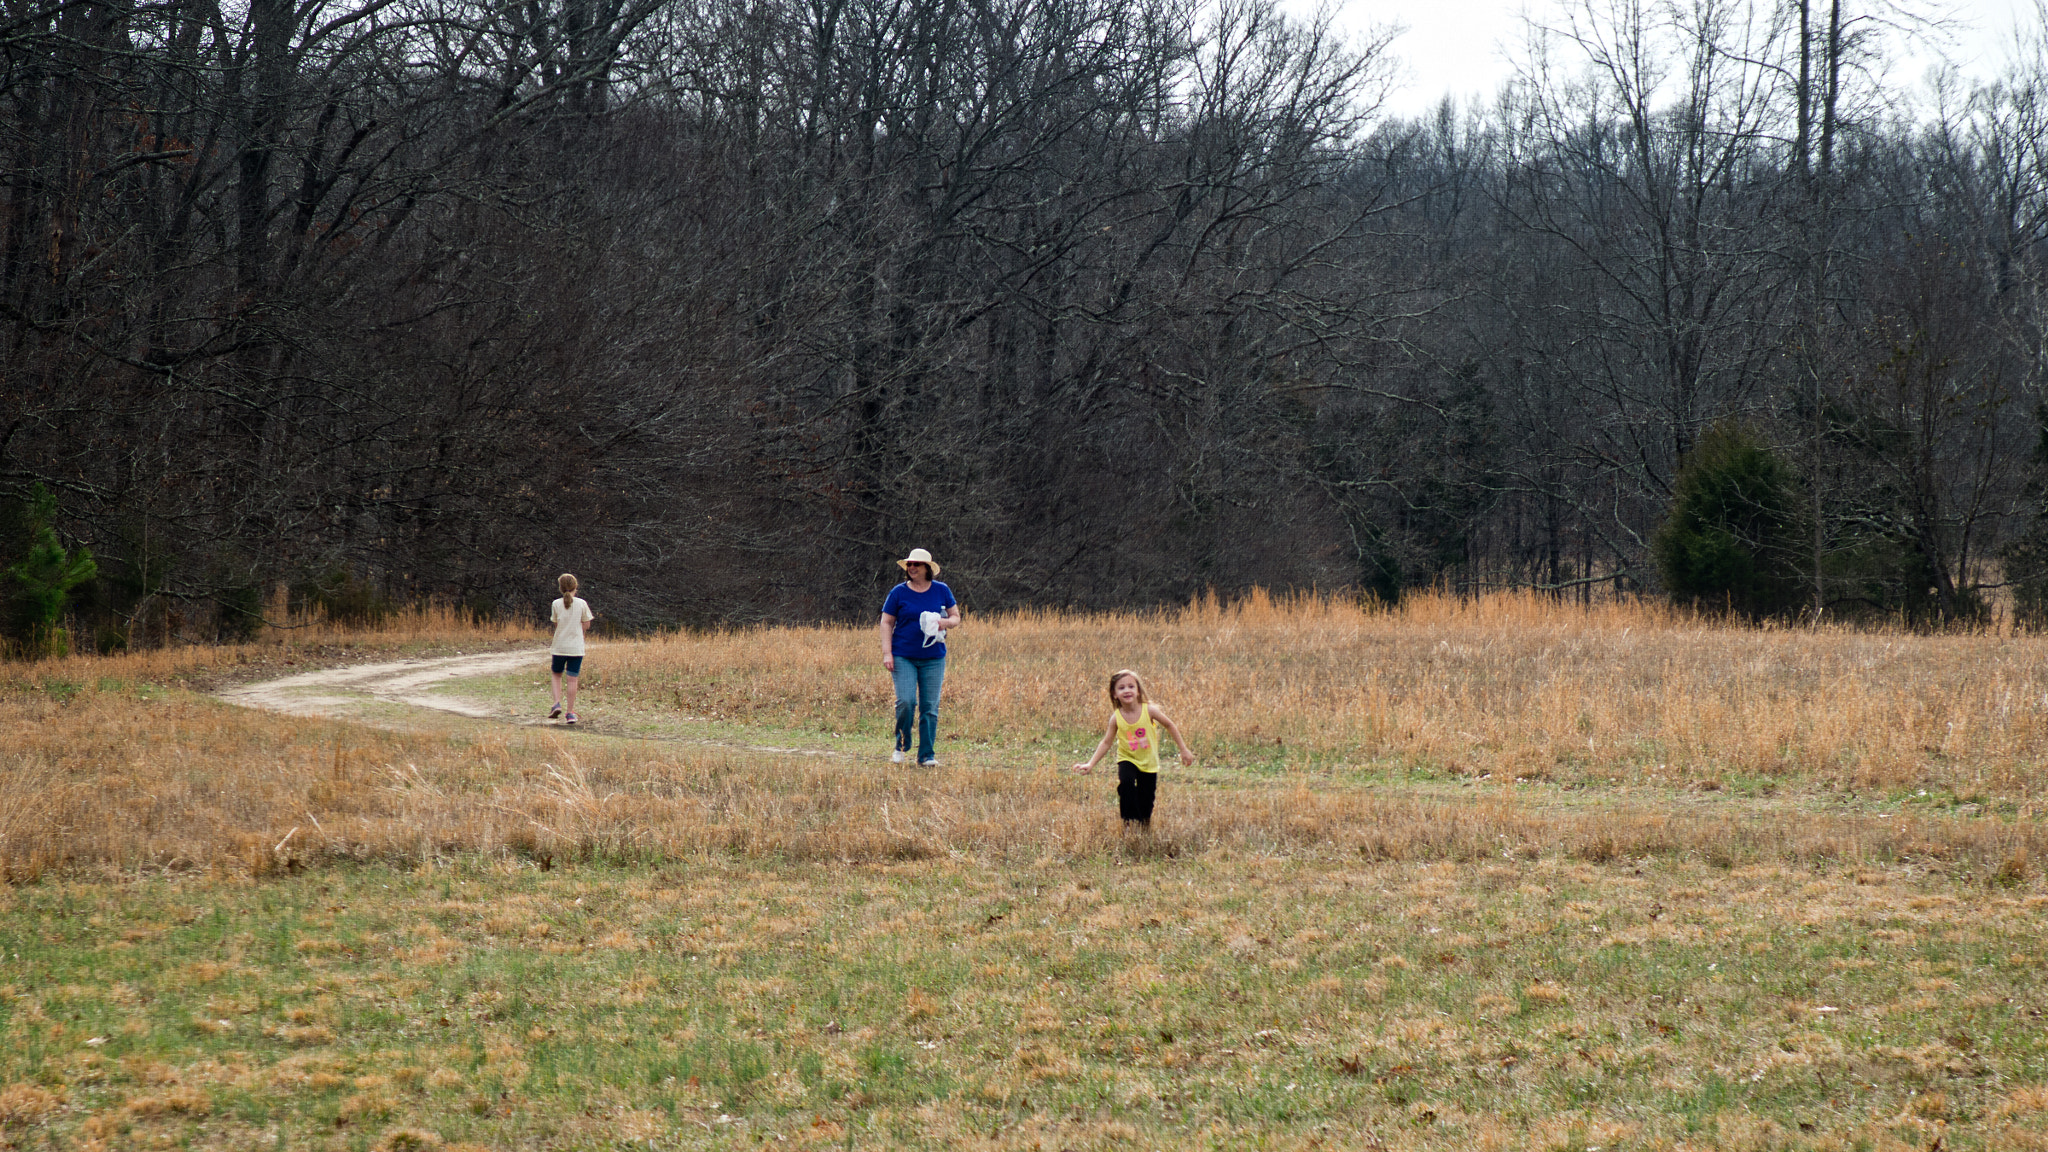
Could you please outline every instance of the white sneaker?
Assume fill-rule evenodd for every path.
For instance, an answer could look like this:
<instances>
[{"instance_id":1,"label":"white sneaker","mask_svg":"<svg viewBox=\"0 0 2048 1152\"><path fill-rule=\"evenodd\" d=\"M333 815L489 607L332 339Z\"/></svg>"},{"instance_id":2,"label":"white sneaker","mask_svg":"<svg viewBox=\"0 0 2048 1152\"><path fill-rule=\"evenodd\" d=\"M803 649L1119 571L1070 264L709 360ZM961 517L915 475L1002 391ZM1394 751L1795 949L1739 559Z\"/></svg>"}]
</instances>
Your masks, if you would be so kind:
<instances>
[{"instance_id":1,"label":"white sneaker","mask_svg":"<svg viewBox=\"0 0 2048 1152\"><path fill-rule=\"evenodd\" d=\"M892 752L891 762L899 764L906 760L906 755L904 751L899 749Z\"/></svg>"},{"instance_id":2,"label":"white sneaker","mask_svg":"<svg viewBox=\"0 0 2048 1152\"><path fill-rule=\"evenodd\" d=\"M939 762L935 759L928 759L919 762L920 766L927 767L935 767L939 766Z\"/></svg>"}]
</instances>

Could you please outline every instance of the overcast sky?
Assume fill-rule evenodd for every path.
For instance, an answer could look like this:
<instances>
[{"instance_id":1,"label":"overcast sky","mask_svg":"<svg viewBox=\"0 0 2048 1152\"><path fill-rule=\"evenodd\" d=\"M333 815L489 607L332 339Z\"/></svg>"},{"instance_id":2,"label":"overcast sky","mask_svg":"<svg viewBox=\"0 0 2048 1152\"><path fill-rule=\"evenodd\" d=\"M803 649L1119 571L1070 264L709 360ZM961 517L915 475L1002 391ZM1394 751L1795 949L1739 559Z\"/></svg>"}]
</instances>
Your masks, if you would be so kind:
<instances>
[{"instance_id":1,"label":"overcast sky","mask_svg":"<svg viewBox=\"0 0 2048 1152\"><path fill-rule=\"evenodd\" d=\"M1340 26L1355 32L1372 25L1401 24L1408 29L1392 45L1405 70L1386 111L1408 116L1429 110L1447 93L1462 102L1473 95L1491 97L1513 73L1511 59L1523 37L1520 13L1526 10L1541 18L1561 10L1561 0L1344 0L1337 9ZM1943 7L1951 14L1953 42L1940 49L1967 74L1982 78L1997 74L2010 54L2016 20L2024 16L2030 26L2038 22L2034 0L1952 0ZM1896 85L1918 85L1935 58L1926 45L1920 58L1895 63L1889 79ZM1288 7L1305 12L1314 7L1313 0L1297 0Z\"/></svg>"}]
</instances>

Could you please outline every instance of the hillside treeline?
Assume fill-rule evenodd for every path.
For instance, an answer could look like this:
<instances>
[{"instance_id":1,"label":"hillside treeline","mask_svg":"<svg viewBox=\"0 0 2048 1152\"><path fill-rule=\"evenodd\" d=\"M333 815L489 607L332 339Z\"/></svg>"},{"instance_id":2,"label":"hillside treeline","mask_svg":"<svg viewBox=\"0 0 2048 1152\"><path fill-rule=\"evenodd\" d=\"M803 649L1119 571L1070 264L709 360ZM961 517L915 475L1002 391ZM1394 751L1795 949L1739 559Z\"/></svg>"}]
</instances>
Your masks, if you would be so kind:
<instances>
[{"instance_id":1,"label":"hillside treeline","mask_svg":"<svg viewBox=\"0 0 2048 1152\"><path fill-rule=\"evenodd\" d=\"M932 547L970 606L1124 606L1241 587L1537 586L1573 596L1656 589L1753 613L1852 612L1972 620L2000 596L2029 607L2048 573L2041 458L2048 330L2048 67L2039 51L1994 85L1921 87L1889 104L1887 28L1851 4L1593 3L1536 36L1528 74L1489 103L1408 121L1379 112L1396 61L1386 40L1346 41L1255 0L26 0L0 21L0 496L23 509L0 537L14 565L37 538L34 483L55 494L57 535L98 562L70 605L102 646L249 628L289 596L343 615L428 596L527 612L566 568L615 621L696 623L869 614L905 548Z\"/></svg>"}]
</instances>

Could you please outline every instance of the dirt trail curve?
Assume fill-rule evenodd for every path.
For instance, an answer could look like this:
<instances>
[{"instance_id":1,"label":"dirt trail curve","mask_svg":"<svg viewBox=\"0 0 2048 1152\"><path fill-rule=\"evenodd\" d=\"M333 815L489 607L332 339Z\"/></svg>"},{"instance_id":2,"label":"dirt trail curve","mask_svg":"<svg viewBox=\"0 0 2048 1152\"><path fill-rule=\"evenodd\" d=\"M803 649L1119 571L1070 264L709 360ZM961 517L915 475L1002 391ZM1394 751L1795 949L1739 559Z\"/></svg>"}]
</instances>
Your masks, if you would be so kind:
<instances>
[{"instance_id":1,"label":"dirt trail curve","mask_svg":"<svg viewBox=\"0 0 2048 1152\"><path fill-rule=\"evenodd\" d=\"M407 660L324 669L229 688L219 693L222 699L244 706L293 715L339 717L355 713L367 702L393 703L508 723L523 722L508 715L504 709L429 690L454 680L504 674L526 668L544 671L548 654L546 648L443 658Z\"/></svg>"},{"instance_id":2,"label":"dirt trail curve","mask_svg":"<svg viewBox=\"0 0 2048 1152\"><path fill-rule=\"evenodd\" d=\"M365 704L389 704L427 709L508 725L560 727L560 722L544 719L538 707L509 709L434 690L464 679L501 675L526 669L545 676L549 653L545 648L430 659L418 659L322 669L220 690L218 697L233 704L291 715L346 719L391 728L407 727L402 717L364 715ZM658 732L606 730L600 724L598 734L778 754L842 758L850 755L839 750L755 744Z\"/></svg>"}]
</instances>

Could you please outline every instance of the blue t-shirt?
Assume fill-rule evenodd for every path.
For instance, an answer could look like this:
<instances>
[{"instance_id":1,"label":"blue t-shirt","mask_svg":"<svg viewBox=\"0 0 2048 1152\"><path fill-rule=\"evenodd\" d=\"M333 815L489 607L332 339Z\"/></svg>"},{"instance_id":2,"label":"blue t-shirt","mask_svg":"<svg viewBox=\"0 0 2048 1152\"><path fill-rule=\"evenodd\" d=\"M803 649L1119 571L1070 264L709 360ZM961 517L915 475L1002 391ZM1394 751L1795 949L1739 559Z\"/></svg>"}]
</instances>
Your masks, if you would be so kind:
<instances>
[{"instance_id":1,"label":"blue t-shirt","mask_svg":"<svg viewBox=\"0 0 2048 1152\"><path fill-rule=\"evenodd\" d=\"M899 583L889 592L882 610L883 614L892 616L896 620L892 642L892 653L899 657L922 659L941 658L947 654L943 638L926 647L919 616L926 611L935 611L943 614L957 602L947 585L934 580L925 592L914 592L908 583Z\"/></svg>"}]
</instances>

